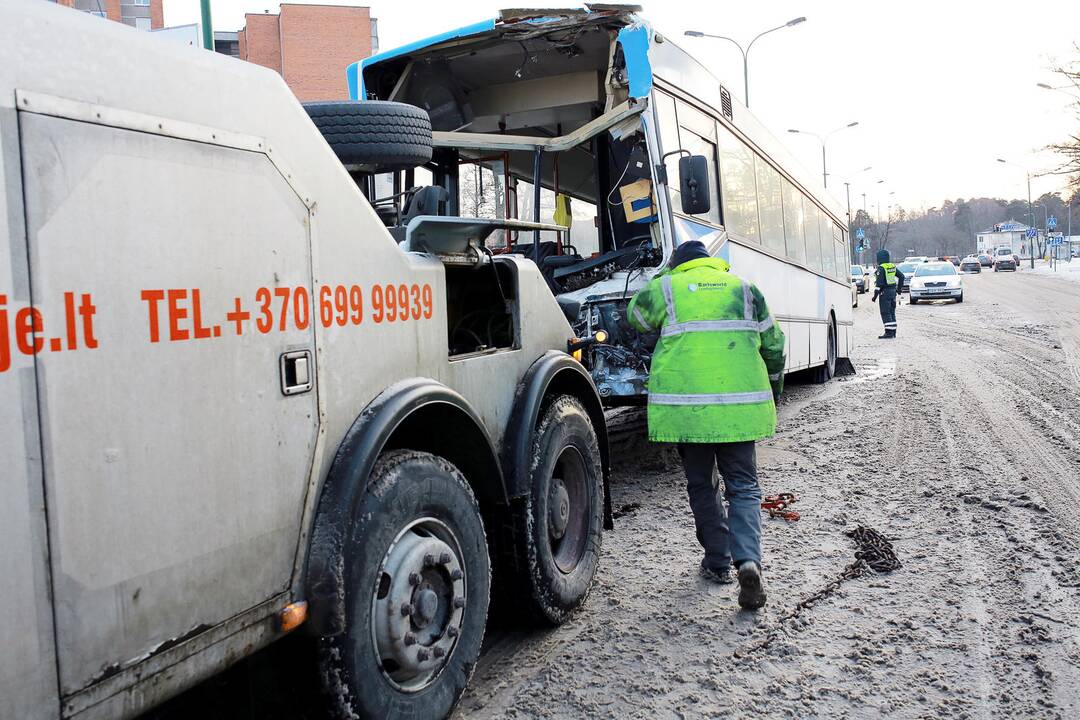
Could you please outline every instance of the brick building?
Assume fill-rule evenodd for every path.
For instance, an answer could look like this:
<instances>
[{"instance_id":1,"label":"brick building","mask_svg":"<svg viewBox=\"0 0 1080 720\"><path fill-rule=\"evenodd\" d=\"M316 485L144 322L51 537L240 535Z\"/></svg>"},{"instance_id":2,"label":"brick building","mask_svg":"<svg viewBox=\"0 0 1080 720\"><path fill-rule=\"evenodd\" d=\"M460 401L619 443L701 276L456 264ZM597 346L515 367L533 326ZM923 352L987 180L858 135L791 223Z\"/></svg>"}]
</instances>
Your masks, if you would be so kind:
<instances>
[{"instance_id":1,"label":"brick building","mask_svg":"<svg viewBox=\"0 0 1080 720\"><path fill-rule=\"evenodd\" d=\"M128 25L140 30L154 30L163 28L163 0L48 0L57 4Z\"/></svg>"},{"instance_id":2,"label":"brick building","mask_svg":"<svg viewBox=\"0 0 1080 720\"><path fill-rule=\"evenodd\" d=\"M239 58L273 69L281 74L300 101L349 98L345 72L348 65L378 51L377 24L368 7L297 4L281 4L279 14L246 14L244 28L237 33Z\"/></svg>"}]
</instances>

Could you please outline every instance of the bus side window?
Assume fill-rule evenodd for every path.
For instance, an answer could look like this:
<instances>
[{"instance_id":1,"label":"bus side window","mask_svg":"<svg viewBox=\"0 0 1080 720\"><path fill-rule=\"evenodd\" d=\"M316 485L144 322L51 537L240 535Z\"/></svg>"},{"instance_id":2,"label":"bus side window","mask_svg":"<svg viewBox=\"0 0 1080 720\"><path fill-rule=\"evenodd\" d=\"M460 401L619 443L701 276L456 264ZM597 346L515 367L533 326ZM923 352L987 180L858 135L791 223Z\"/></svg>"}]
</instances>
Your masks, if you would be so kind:
<instances>
[{"instance_id":1,"label":"bus side window","mask_svg":"<svg viewBox=\"0 0 1080 720\"><path fill-rule=\"evenodd\" d=\"M822 272L822 265L820 234L821 223L820 219L821 211L813 201L803 196L805 216L806 260L806 264L813 272Z\"/></svg>"},{"instance_id":2,"label":"bus side window","mask_svg":"<svg viewBox=\"0 0 1080 720\"><path fill-rule=\"evenodd\" d=\"M836 272L834 276L839 280L847 282L847 278L844 277L845 271L849 268L852 263L850 256L846 249L844 234L840 226L834 223L832 226L833 234L833 246L836 258L835 263Z\"/></svg>"},{"instance_id":3,"label":"bus side window","mask_svg":"<svg viewBox=\"0 0 1080 720\"><path fill-rule=\"evenodd\" d=\"M792 183L786 179L782 179L783 191L783 204L785 235L787 254L790 259L800 263L805 263L806 259L805 241L804 232L805 218L803 204L803 197L800 191L796 189Z\"/></svg>"},{"instance_id":4,"label":"bus side window","mask_svg":"<svg viewBox=\"0 0 1080 720\"><path fill-rule=\"evenodd\" d=\"M781 255L785 254L785 225L784 208L782 200L783 188L781 177L774 167L759 157L755 157L757 181L757 199L762 241L765 246Z\"/></svg>"},{"instance_id":5,"label":"bus side window","mask_svg":"<svg viewBox=\"0 0 1080 720\"><path fill-rule=\"evenodd\" d=\"M749 241L760 242L755 162L756 153L726 128L718 125L719 144L721 155L721 168L722 194L726 224L728 230Z\"/></svg>"},{"instance_id":6,"label":"bus side window","mask_svg":"<svg viewBox=\"0 0 1080 720\"><path fill-rule=\"evenodd\" d=\"M836 273L833 231L833 224L827 213L819 209L820 240L822 261L821 262L821 271L828 277L835 277Z\"/></svg>"}]
</instances>

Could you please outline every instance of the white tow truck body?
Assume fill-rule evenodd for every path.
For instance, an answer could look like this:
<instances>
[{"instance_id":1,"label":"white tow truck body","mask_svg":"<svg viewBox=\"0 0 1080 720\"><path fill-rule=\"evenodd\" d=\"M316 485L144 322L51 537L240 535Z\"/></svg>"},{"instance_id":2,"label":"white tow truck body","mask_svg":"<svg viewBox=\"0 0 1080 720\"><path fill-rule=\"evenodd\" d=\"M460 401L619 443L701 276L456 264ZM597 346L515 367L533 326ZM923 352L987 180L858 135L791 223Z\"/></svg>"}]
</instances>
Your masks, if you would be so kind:
<instances>
[{"instance_id":1,"label":"white tow truck body","mask_svg":"<svg viewBox=\"0 0 1080 720\"><path fill-rule=\"evenodd\" d=\"M323 487L348 436L360 436L396 388L409 387L419 408L427 385L464 399L497 457L473 460L494 470L482 479L465 472L481 503L500 505L514 495L508 446L530 368L551 356L565 387L592 388L586 373L566 368L570 327L533 263L516 255L497 261L514 283L513 345L448 358L447 272L436 256L405 252L397 245L278 74L257 66L171 43L47 3L18 0L0 5L0 318L0 572L6 582L5 621L0 624L0 718L117 717L135 715L281 636L279 613L293 602L318 602L307 589L312 537ZM466 433L467 414L441 434Z\"/></svg>"}]
</instances>

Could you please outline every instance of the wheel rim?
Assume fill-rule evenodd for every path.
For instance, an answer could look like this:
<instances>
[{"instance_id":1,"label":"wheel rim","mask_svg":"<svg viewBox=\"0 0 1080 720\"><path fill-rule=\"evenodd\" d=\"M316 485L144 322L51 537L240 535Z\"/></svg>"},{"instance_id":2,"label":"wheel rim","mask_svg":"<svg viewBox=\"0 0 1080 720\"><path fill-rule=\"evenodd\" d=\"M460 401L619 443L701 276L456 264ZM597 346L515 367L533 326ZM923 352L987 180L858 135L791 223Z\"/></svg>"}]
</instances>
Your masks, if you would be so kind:
<instances>
[{"instance_id":1,"label":"wheel rim","mask_svg":"<svg viewBox=\"0 0 1080 720\"><path fill-rule=\"evenodd\" d=\"M547 523L548 536L553 560L560 572L568 575L576 569L584 554L588 533L589 514L588 507L587 479L584 460L578 450L572 446L567 446L561 452L555 464L549 485Z\"/></svg>"},{"instance_id":2,"label":"wheel rim","mask_svg":"<svg viewBox=\"0 0 1080 720\"><path fill-rule=\"evenodd\" d=\"M373 592L371 621L374 646L379 659L379 667L385 678L393 687L405 692L418 692L431 684L449 661L459 636L466 606L466 577L459 541L446 524L433 518L422 518L412 522L400 532L385 554Z\"/></svg>"}]
</instances>

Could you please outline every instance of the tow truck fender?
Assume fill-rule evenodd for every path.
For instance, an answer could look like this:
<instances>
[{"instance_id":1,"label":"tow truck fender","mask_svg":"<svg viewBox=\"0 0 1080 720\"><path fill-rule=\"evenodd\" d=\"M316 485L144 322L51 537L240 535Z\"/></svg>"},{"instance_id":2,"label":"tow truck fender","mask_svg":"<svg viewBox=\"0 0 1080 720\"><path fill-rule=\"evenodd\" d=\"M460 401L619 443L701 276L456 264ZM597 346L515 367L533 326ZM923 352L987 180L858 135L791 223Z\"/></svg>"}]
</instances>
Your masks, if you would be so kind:
<instances>
[{"instance_id":1,"label":"tow truck fender","mask_svg":"<svg viewBox=\"0 0 1080 720\"><path fill-rule=\"evenodd\" d=\"M502 457L510 498L524 497L529 491L530 452L532 445L531 437L546 398L559 394L569 394L581 401L589 415L596 432L601 456L604 496L604 528L611 529L613 525L609 479L609 452L605 418L601 399L590 374L568 354L551 350L532 364L517 386L513 410L505 434Z\"/></svg>"},{"instance_id":2,"label":"tow truck fender","mask_svg":"<svg viewBox=\"0 0 1080 720\"><path fill-rule=\"evenodd\" d=\"M305 571L305 598L309 604L309 627L312 632L325 636L340 634L345 629L344 572L349 529L375 463L384 450L407 448L431 452L452 461L470 482L485 518L508 506L506 489L495 449L478 415L463 396L433 379L413 378L396 383L376 397L355 420L340 445L320 494L309 546ZM453 423L453 442L448 441L449 433L431 431L446 423Z\"/></svg>"}]
</instances>

